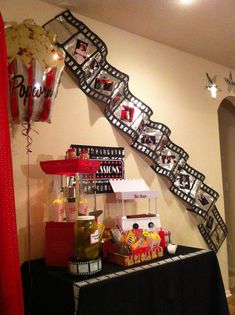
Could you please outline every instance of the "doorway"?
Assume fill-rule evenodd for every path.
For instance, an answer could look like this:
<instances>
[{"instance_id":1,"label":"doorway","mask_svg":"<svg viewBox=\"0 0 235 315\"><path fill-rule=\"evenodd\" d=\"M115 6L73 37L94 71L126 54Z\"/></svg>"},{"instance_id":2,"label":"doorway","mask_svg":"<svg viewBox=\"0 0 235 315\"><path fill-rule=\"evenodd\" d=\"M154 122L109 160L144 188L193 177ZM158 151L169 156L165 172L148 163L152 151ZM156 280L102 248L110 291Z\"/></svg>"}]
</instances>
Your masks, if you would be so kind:
<instances>
[{"instance_id":1,"label":"doorway","mask_svg":"<svg viewBox=\"0 0 235 315\"><path fill-rule=\"evenodd\" d=\"M228 260L229 279L229 283L230 289L235 287L235 97L228 97L223 100L220 105L218 111L219 129L220 139L221 161L222 170L223 186L225 209L225 219L227 227L229 232L227 240Z\"/></svg>"}]
</instances>

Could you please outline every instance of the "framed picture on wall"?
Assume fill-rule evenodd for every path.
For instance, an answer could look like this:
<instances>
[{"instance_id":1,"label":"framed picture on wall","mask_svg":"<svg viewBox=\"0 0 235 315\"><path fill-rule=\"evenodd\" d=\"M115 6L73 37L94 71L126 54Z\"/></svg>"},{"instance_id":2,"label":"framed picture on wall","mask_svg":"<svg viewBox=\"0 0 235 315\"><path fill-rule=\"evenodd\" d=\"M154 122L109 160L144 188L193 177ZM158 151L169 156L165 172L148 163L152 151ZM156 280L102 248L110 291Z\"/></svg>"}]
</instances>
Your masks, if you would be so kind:
<instances>
[{"instance_id":1,"label":"framed picture on wall","mask_svg":"<svg viewBox=\"0 0 235 315\"><path fill-rule=\"evenodd\" d=\"M131 122L132 122L134 113L134 108L127 105L124 105L121 111L121 115L120 119L124 121Z\"/></svg>"},{"instance_id":2,"label":"framed picture on wall","mask_svg":"<svg viewBox=\"0 0 235 315\"><path fill-rule=\"evenodd\" d=\"M74 53L74 57L79 64L81 64L86 60L88 53L87 54L88 43L79 39L77 39L77 40Z\"/></svg>"},{"instance_id":3,"label":"framed picture on wall","mask_svg":"<svg viewBox=\"0 0 235 315\"><path fill-rule=\"evenodd\" d=\"M156 137L153 135L151 135L145 134L141 136L141 143L144 144L155 144L156 140Z\"/></svg>"},{"instance_id":4,"label":"framed picture on wall","mask_svg":"<svg viewBox=\"0 0 235 315\"><path fill-rule=\"evenodd\" d=\"M213 231L210 236L212 241L216 247L217 248L219 248L225 237L224 233L220 226L218 225L216 225L215 229Z\"/></svg>"},{"instance_id":5,"label":"framed picture on wall","mask_svg":"<svg viewBox=\"0 0 235 315\"><path fill-rule=\"evenodd\" d=\"M201 191L198 195L198 199L200 203L204 206L208 204L209 204L209 202L206 197Z\"/></svg>"},{"instance_id":6,"label":"framed picture on wall","mask_svg":"<svg viewBox=\"0 0 235 315\"><path fill-rule=\"evenodd\" d=\"M212 230L214 221L214 218L211 216L209 216L206 222L206 226L207 230Z\"/></svg>"},{"instance_id":7,"label":"framed picture on wall","mask_svg":"<svg viewBox=\"0 0 235 315\"><path fill-rule=\"evenodd\" d=\"M180 186L179 187L183 189L190 189L190 186L189 175L185 174L180 174L179 179Z\"/></svg>"},{"instance_id":8,"label":"framed picture on wall","mask_svg":"<svg viewBox=\"0 0 235 315\"><path fill-rule=\"evenodd\" d=\"M227 227L226 226L216 206L209 210L207 219L203 223L198 226L200 232L205 240L208 244L211 249L218 251L228 233Z\"/></svg>"},{"instance_id":9,"label":"framed picture on wall","mask_svg":"<svg viewBox=\"0 0 235 315\"><path fill-rule=\"evenodd\" d=\"M113 80L111 80L107 78L97 77L95 80L94 88L99 90L108 91L112 91L113 87Z\"/></svg>"},{"instance_id":10,"label":"framed picture on wall","mask_svg":"<svg viewBox=\"0 0 235 315\"><path fill-rule=\"evenodd\" d=\"M170 164L174 165L176 162L176 156L174 155L166 155L162 154L161 156L163 165L167 165Z\"/></svg>"},{"instance_id":11,"label":"framed picture on wall","mask_svg":"<svg viewBox=\"0 0 235 315\"><path fill-rule=\"evenodd\" d=\"M85 75L86 80L89 82L91 81L91 80L98 71L100 68L100 64L99 64L101 57L101 56L98 52L93 58L89 60L84 64L83 68Z\"/></svg>"}]
</instances>

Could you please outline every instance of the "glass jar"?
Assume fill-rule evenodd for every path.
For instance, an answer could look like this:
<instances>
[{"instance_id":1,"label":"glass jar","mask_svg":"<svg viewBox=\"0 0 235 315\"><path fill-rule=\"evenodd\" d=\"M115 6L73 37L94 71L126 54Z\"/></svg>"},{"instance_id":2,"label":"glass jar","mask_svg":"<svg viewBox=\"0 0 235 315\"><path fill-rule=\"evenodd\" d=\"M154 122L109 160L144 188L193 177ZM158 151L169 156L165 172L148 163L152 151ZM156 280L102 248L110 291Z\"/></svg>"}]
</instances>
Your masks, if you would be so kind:
<instances>
[{"instance_id":1,"label":"glass jar","mask_svg":"<svg viewBox=\"0 0 235 315\"><path fill-rule=\"evenodd\" d=\"M78 216L75 225L75 255L78 260L82 261L86 261L95 259L99 257L99 235L98 226L95 220L95 216Z\"/></svg>"},{"instance_id":2,"label":"glass jar","mask_svg":"<svg viewBox=\"0 0 235 315\"><path fill-rule=\"evenodd\" d=\"M76 159L77 157L76 153L76 149L74 148L69 148L66 152L66 159Z\"/></svg>"}]
</instances>

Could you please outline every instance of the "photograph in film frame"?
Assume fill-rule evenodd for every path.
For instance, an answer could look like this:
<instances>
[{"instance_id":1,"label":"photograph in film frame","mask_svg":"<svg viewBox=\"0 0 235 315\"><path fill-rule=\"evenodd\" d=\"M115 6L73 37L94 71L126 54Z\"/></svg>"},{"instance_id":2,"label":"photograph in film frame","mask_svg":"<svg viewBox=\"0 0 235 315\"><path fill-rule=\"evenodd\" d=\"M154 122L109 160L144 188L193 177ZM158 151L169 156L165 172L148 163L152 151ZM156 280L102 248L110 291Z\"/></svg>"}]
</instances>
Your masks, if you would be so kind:
<instances>
[{"instance_id":1,"label":"photograph in film frame","mask_svg":"<svg viewBox=\"0 0 235 315\"><path fill-rule=\"evenodd\" d=\"M71 144L70 147L76 149L77 156L81 155L82 150L87 150L85 151L89 154L89 158L92 159L99 160L101 163L100 167L95 176L96 188L96 194L107 193L112 193L113 191L108 179L124 179L125 170L124 169L124 164L125 152L124 147L114 147L94 146L74 144ZM94 193L93 189L94 187L89 177L86 181L86 177L84 177L83 184L84 191L91 194ZM73 179L73 183L75 186L75 179Z\"/></svg>"},{"instance_id":2,"label":"photograph in film frame","mask_svg":"<svg viewBox=\"0 0 235 315\"><path fill-rule=\"evenodd\" d=\"M98 72L100 69L101 54L98 52L92 59L88 59L85 64L84 64L82 68L83 68L84 73L85 77L85 80L89 83L93 80L95 76Z\"/></svg>"},{"instance_id":3,"label":"photograph in film frame","mask_svg":"<svg viewBox=\"0 0 235 315\"><path fill-rule=\"evenodd\" d=\"M210 248L217 251L220 247L227 235L227 229L215 205L218 195L213 189L204 184L205 176L190 166L187 162L189 155L180 147L173 143L170 139L171 130L162 123L151 121L150 117L153 113L151 108L133 95L128 88L129 76L109 64L106 59L108 52L106 44L82 22L77 20L68 9L57 16L44 25L47 30L51 30L58 34L57 45L63 49L66 55L65 60L66 66L74 77L78 85L86 95L98 101L104 102L106 105L104 112L105 117L117 128L131 137L131 145L134 149L148 157L152 162L151 168L158 174L165 176L171 182L170 191L172 192L187 204L186 208L200 217L200 221L204 218L204 223L198 226L200 233ZM211 212L215 221L218 222L218 227L209 233L204 229Z\"/></svg>"}]
</instances>

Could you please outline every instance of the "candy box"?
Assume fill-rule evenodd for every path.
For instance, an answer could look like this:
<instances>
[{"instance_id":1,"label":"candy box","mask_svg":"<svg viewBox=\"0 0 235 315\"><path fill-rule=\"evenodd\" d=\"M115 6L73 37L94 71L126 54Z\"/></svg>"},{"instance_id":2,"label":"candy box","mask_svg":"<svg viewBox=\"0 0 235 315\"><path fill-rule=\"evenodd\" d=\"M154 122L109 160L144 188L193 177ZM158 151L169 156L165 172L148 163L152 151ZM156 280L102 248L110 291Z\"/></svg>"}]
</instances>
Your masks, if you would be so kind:
<instances>
[{"instance_id":1,"label":"candy box","mask_svg":"<svg viewBox=\"0 0 235 315\"><path fill-rule=\"evenodd\" d=\"M141 249L136 250L130 255L123 255L118 253L112 252L108 252L106 258L109 261L118 264L118 265L129 266L148 261L150 261L159 257L163 257L163 248L159 246L151 250L149 247Z\"/></svg>"}]
</instances>

